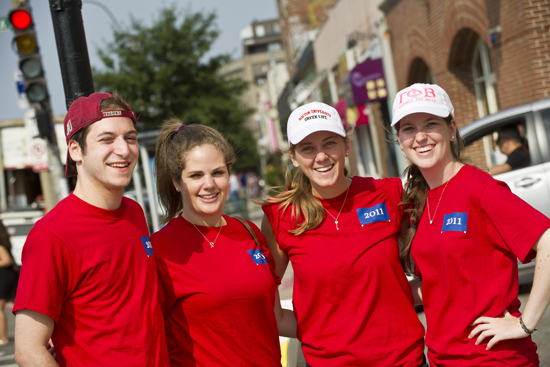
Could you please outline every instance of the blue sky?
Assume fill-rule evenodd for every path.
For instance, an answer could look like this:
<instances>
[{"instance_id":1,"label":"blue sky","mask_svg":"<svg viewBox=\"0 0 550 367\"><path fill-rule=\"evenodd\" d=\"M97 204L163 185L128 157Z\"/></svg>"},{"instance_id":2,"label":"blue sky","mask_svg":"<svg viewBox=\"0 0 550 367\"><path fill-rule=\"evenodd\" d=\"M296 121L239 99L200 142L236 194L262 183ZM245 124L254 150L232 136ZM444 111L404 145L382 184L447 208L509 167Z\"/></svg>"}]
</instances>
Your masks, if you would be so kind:
<instances>
[{"instance_id":1,"label":"blue sky","mask_svg":"<svg viewBox=\"0 0 550 367\"><path fill-rule=\"evenodd\" d=\"M229 53L235 58L242 56L242 48L239 36L241 30L255 20L264 20L277 18L276 0L199 0L175 1L153 0L95 0L107 5L123 27L130 24L130 15L146 24L150 24L152 19L156 18L160 9L175 3L180 10L203 11L216 11L218 18L217 23L222 33L210 52L209 56L225 53ZM65 100L49 5L49 0L31 0L37 33L54 115L66 114ZM18 108L16 88L13 75L18 68L18 57L12 47L13 32L0 32L0 120L22 118L25 110ZM97 56L97 48L112 40L112 21L101 7L83 0L82 12L91 64L97 67L102 66ZM0 17L6 17L11 7L11 0L0 0Z\"/></svg>"}]
</instances>

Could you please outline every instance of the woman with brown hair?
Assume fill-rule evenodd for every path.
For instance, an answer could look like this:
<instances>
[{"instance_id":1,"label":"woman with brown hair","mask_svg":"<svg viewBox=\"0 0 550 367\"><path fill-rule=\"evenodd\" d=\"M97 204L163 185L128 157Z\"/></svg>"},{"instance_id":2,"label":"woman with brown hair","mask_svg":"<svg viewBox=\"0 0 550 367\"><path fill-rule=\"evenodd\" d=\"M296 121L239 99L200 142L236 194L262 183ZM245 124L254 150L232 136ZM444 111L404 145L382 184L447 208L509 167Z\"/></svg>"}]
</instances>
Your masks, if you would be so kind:
<instances>
[{"instance_id":1,"label":"woman with brown hair","mask_svg":"<svg viewBox=\"0 0 550 367\"><path fill-rule=\"evenodd\" d=\"M505 183L494 180L490 175L465 163L461 157L462 143L454 116L454 108L448 95L439 85L415 84L400 91L394 100L392 125L396 130L400 147L412 163L407 169L403 203L409 214L411 224L401 254L408 272L417 274L421 281L421 288L414 292L423 303L427 322L426 342L430 366L538 366L537 348L530 336L550 303L550 220L513 194ZM532 292L522 315L519 310L517 258L525 263L536 256L536 265Z\"/></svg>"},{"instance_id":2,"label":"woman with brown hair","mask_svg":"<svg viewBox=\"0 0 550 367\"><path fill-rule=\"evenodd\" d=\"M14 300L16 291L19 274L14 269L14 260L11 253L11 244L8 231L0 219L0 346L8 345L9 341L7 334L7 322L4 308L5 308L7 301Z\"/></svg>"},{"instance_id":3,"label":"woman with brown hair","mask_svg":"<svg viewBox=\"0 0 550 367\"><path fill-rule=\"evenodd\" d=\"M260 231L253 223L222 215L222 209L228 197L230 169L235 160L235 154L223 136L212 128L199 124L185 125L179 120L171 120L164 124L158 139L155 158L156 178L159 199L166 212L161 221L167 225L151 236L157 264L159 279L163 291L160 300L165 319L166 338L172 365L185 366L281 366L281 355L278 334L294 337L296 328L292 312L281 310L277 287L279 279L274 273L274 264Z\"/></svg>"},{"instance_id":4,"label":"woman with brown hair","mask_svg":"<svg viewBox=\"0 0 550 367\"><path fill-rule=\"evenodd\" d=\"M413 297L399 258L398 237L402 223L403 209L399 206L402 190L401 181L396 178L380 180L360 177L347 178L344 159L349 153L349 141L337 111L324 103L312 102L294 110L288 120L288 135L291 159L296 169L293 176L287 176L286 191L263 202L264 217L262 229L276 264L276 274L282 277L290 260L294 271L293 305L298 325L298 334L306 362L312 366L398 366L417 367L423 365L424 331L413 307Z\"/></svg>"}]
</instances>

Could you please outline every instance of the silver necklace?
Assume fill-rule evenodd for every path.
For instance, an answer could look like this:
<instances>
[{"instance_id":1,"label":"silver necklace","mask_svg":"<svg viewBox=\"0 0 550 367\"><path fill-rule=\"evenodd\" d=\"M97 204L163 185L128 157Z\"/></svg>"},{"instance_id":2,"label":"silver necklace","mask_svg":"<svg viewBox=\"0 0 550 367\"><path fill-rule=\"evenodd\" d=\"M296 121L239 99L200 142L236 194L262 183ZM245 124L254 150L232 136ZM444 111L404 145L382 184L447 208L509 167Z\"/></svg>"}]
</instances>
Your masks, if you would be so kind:
<instances>
[{"instance_id":1,"label":"silver necklace","mask_svg":"<svg viewBox=\"0 0 550 367\"><path fill-rule=\"evenodd\" d=\"M456 173L456 169L455 167L455 171L451 177L447 182L444 188L440 197L434 213L434 217L432 218L430 214L430 211L428 194L426 192L426 204L428 208L428 213L430 224L431 226L433 223L433 219L435 219L436 213L438 209L440 203L446 188L449 183Z\"/></svg>"},{"instance_id":2,"label":"silver necklace","mask_svg":"<svg viewBox=\"0 0 550 367\"><path fill-rule=\"evenodd\" d=\"M340 210L337 216L335 217L325 208L324 208L327 213L334 219L334 222L336 226L336 229L339 230L338 223L338 219L341 213L346 202L349 191L350 184L348 184L344 201Z\"/></svg>"},{"instance_id":3,"label":"silver necklace","mask_svg":"<svg viewBox=\"0 0 550 367\"><path fill-rule=\"evenodd\" d=\"M222 227L221 222L221 218L220 220L220 228L217 235L215 240L212 242L210 242L207 238L198 228L194 223L190 222L196 229L204 238L210 245L212 249L213 248L221 232Z\"/></svg>"}]
</instances>

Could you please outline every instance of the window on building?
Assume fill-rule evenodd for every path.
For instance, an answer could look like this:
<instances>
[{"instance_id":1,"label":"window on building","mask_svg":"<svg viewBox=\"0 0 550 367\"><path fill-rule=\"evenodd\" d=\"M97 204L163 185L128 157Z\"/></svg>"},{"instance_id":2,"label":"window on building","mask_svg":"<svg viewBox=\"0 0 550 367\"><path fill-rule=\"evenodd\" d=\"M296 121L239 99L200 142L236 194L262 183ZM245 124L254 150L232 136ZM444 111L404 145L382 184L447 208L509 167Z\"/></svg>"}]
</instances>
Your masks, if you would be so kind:
<instances>
[{"instance_id":1,"label":"window on building","mask_svg":"<svg viewBox=\"0 0 550 367\"><path fill-rule=\"evenodd\" d=\"M408 85L416 83L423 83L434 84L435 80L433 74L428 66L423 59L419 58L415 58L411 64L409 72Z\"/></svg>"},{"instance_id":2,"label":"window on building","mask_svg":"<svg viewBox=\"0 0 550 367\"><path fill-rule=\"evenodd\" d=\"M255 28L255 36L258 37L264 37L266 34L266 30L264 25L256 25Z\"/></svg>"},{"instance_id":3,"label":"window on building","mask_svg":"<svg viewBox=\"0 0 550 367\"><path fill-rule=\"evenodd\" d=\"M479 117L483 117L489 114L493 114L498 112L498 108L496 90L496 78L493 70L488 47L483 40L479 37L474 54L472 68L475 92L476 95Z\"/></svg>"}]
</instances>

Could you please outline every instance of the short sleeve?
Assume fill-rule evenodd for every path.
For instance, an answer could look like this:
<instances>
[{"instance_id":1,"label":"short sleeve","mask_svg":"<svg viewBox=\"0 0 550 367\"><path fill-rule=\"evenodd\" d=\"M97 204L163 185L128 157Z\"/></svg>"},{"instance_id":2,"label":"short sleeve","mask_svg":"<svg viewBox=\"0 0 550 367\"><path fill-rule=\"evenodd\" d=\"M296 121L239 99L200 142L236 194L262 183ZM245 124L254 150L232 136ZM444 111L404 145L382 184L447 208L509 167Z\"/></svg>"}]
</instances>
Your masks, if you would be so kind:
<instances>
[{"instance_id":1,"label":"short sleeve","mask_svg":"<svg viewBox=\"0 0 550 367\"><path fill-rule=\"evenodd\" d=\"M249 221L250 226L254 231L260 243L260 250L264 255L268 264L268 266L274 278L276 285L281 285L281 278L275 274L275 262L271 254L267 245L267 241L259 228L253 223Z\"/></svg>"},{"instance_id":2,"label":"short sleeve","mask_svg":"<svg viewBox=\"0 0 550 367\"><path fill-rule=\"evenodd\" d=\"M72 254L64 243L46 230L37 230L30 233L24 246L22 256L22 265L16 299L13 312L26 309L41 313L51 318L57 323L64 303L69 297L78 284L79 272Z\"/></svg>"},{"instance_id":3,"label":"short sleeve","mask_svg":"<svg viewBox=\"0 0 550 367\"><path fill-rule=\"evenodd\" d=\"M504 247L512 253L523 263L529 262L536 256L536 252L532 250L533 246L540 237L550 226L550 219L528 204L510 191L508 187L505 183L495 180L486 186L481 195L480 200L480 204L481 210L485 213L488 220L495 230L488 228L488 232L493 242Z\"/></svg>"},{"instance_id":4,"label":"short sleeve","mask_svg":"<svg viewBox=\"0 0 550 367\"><path fill-rule=\"evenodd\" d=\"M273 234L277 242L279 242L278 239L278 216L276 212L278 211L278 205L274 204L265 204L267 205L262 205L262 209L264 213L272 228Z\"/></svg>"},{"instance_id":5,"label":"short sleeve","mask_svg":"<svg viewBox=\"0 0 550 367\"><path fill-rule=\"evenodd\" d=\"M384 185L386 194L390 202L396 211L401 221L403 218L404 210L403 205L399 205L402 200L403 187L401 179L397 178L386 178L382 180L382 184Z\"/></svg>"}]
</instances>

